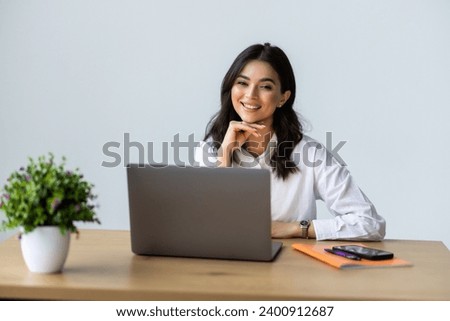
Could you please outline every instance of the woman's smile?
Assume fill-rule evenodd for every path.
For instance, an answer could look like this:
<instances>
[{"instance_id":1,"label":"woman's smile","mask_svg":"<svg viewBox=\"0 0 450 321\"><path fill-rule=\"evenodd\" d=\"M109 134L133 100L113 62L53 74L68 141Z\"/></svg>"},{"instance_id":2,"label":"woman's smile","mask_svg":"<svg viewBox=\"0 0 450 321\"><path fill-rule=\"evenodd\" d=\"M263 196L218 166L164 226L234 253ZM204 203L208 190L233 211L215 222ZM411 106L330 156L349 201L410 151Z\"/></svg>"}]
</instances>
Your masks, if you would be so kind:
<instances>
[{"instance_id":1,"label":"woman's smile","mask_svg":"<svg viewBox=\"0 0 450 321\"><path fill-rule=\"evenodd\" d=\"M264 122L270 130L272 122L273 114L277 108L281 107L284 102L289 98L290 92L288 91L284 93L281 92L281 86L278 74L268 62L257 60L252 60L246 64L236 79L231 91L231 98L233 106L235 110L242 120L248 123L255 123Z\"/></svg>"},{"instance_id":2,"label":"woman's smile","mask_svg":"<svg viewBox=\"0 0 450 321\"><path fill-rule=\"evenodd\" d=\"M245 110L251 111L255 111L260 109L262 107L259 105L252 105L248 103L242 102L241 103Z\"/></svg>"}]
</instances>

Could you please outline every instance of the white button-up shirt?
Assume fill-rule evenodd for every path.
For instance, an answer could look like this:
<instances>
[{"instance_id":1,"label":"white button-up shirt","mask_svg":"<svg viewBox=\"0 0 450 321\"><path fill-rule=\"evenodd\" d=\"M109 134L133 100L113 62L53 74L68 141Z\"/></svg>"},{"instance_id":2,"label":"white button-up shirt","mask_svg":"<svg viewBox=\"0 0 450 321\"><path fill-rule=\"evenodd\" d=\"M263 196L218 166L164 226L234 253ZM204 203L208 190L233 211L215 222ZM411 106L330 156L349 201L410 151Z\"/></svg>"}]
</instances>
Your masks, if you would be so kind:
<instances>
[{"instance_id":1,"label":"white button-up shirt","mask_svg":"<svg viewBox=\"0 0 450 321\"><path fill-rule=\"evenodd\" d=\"M294 148L291 158L297 165L299 171L292 173L284 180L276 176L270 164L270 158L276 146L276 135L273 135L268 147L263 154L256 158L244 149L236 150L233 155L233 166L268 169L271 171L271 213L273 221L298 222L302 220L311 220L315 230L317 240L335 239L358 240L381 240L385 234L385 220L377 212L374 206L367 197L355 183L347 168L339 163L322 144L305 135L299 144ZM201 142L195 153L196 160L202 166L209 166L217 160L212 154L206 142ZM327 208L334 218L317 220L317 212L316 203L317 199L324 201Z\"/></svg>"}]
</instances>

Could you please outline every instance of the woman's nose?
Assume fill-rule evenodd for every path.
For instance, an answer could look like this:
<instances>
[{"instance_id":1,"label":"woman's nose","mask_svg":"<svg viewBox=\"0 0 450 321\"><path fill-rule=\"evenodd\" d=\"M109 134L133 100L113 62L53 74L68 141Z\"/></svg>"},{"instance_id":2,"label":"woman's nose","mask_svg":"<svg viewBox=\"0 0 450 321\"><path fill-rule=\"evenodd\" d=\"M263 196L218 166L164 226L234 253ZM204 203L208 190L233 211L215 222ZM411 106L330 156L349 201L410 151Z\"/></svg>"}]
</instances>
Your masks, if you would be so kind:
<instances>
[{"instance_id":1,"label":"woman's nose","mask_svg":"<svg viewBox=\"0 0 450 321\"><path fill-rule=\"evenodd\" d=\"M254 86L250 85L249 87L248 85L246 92L245 91L245 96L249 98L253 98L257 97L257 86Z\"/></svg>"}]
</instances>

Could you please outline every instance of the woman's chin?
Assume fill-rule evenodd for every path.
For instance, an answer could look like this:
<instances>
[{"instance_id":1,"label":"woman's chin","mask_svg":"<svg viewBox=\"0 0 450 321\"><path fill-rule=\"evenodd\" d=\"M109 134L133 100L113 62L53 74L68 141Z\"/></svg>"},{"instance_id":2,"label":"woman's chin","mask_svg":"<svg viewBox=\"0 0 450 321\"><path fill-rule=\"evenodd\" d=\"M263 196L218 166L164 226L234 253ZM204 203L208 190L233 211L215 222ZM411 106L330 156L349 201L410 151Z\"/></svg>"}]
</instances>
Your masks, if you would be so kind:
<instances>
[{"instance_id":1,"label":"woman's chin","mask_svg":"<svg viewBox=\"0 0 450 321\"><path fill-rule=\"evenodd\" d=\"M242 121L250 124L255 123L260 123L261 121L262 120L258 117L256 117L249 115L241 115L241 117Z\"/></svg>"}]
</instances>

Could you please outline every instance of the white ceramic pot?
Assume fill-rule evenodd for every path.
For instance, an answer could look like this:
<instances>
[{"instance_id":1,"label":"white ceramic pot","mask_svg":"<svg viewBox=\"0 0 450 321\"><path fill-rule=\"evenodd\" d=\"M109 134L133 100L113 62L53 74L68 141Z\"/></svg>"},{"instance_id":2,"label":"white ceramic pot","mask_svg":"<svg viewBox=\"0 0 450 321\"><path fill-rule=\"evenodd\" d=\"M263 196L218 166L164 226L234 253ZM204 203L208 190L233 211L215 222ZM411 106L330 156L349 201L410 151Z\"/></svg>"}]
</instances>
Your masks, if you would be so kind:
<instances>
[{"instance_id":1,"label":"white ceramic pot","mask_svg":"<svg viewBox=\"0 0 450 321\"><path fill-rule=\"evenodd\" d=\"M63 236L57 226L42 226L42 227L38 227L31 232L22 234L21 239L21 244L22 254L29 271L37 273L56 273L61 272L66 260L70 243L70 232L66 232Z\"/></svg>"}]
</instances>

